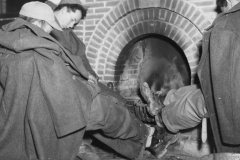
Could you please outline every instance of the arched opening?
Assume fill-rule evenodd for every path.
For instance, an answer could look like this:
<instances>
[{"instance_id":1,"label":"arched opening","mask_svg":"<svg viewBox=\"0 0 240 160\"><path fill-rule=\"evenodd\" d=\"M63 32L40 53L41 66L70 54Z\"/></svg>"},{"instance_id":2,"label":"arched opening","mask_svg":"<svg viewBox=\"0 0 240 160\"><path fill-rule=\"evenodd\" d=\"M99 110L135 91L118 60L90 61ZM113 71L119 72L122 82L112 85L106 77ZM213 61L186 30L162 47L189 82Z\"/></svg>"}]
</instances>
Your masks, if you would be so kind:
<instances>
[{"instance_id":1,"label":"arched opening","mask_svg":"<svg viewBox=\"0 0 240 160\"><path fill-rule=\"evenodd\" d=\"M153 91L158 91L163 98L171 88L175 88L176 89L183 86L190 84L191 78L190 68L187 60L183 51L174 41L167 37L161 35L155 34L147 34L136 38L129 42L123 49L120 54L116 63L115 74L115 80L117 83L117 89L124 98L130 99L134 99L141 96L139 93L139 85L143 82L147 82Z\"/></svg>"}]
</instances>

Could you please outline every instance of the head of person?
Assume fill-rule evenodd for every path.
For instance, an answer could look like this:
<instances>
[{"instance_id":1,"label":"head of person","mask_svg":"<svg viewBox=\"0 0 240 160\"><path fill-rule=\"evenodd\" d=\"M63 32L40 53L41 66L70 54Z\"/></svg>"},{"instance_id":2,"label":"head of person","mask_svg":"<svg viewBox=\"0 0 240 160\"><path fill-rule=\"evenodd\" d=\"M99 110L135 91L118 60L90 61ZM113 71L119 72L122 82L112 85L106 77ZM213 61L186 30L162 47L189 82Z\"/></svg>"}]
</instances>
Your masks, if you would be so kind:
<instances>
[{"instance_id":1,"label":"head of person","mask_svg":"<svg viewBox=\"0 0 240 160\"><path fill-rule=\"evenodd\" d=\"M82 4L80 0L61 0L61 1L57 7L55 8L54 12L55 16L57 19L62 29L70 28L74 28L79 22L80 20L85 18L86 16L88 7Z\"/></svg>"},{"instance_id":2,"label":"head of person","mask_svg":"<svg viewBox=\"0 0 240 160\"><path fill-rule=\"evenodd\" d=\"M240 2L240 0L217 0L217 5L221 8L222 12L226 12L230 10L230 9L238 3Z\"/></svg>"},{"instance_id":3,"label":"head of person","mask_svg":"<svg viewBox=\"0 0 240 160\"><path fill-rule=\"evenodd\" d=\"M52 10L47 4L40 2L36 1L32 1L23 5L19 13L19 17L24 19L29 22L43 29L45 32L50 33L52 30L54 28L58 30L62 30L55 20L54 12Z\"/></svg>"}]
</instances>

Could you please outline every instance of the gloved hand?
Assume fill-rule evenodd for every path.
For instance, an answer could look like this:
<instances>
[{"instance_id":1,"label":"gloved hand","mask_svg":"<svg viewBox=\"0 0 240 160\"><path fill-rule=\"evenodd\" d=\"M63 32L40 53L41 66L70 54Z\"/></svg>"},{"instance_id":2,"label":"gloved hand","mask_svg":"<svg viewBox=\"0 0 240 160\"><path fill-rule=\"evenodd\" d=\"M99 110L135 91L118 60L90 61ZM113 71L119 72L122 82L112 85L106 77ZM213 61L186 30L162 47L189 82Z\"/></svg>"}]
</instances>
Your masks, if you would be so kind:
<instances>
[{"instance_id":1,"label":"gloved hand","mask_svg":"<svg viewBox=\"0 0 240 160\"><path fill-rule=\"evenodd\" d=\"M147 123L151 123L155 122L154 116L151 116L148 111L147 108L148 110L147 104L142 103L142 101L141 100L137 100L136 102L135 100L134 107L134 112L137 118L141 120L143 122Z\"/></svg>"}]
</instances>

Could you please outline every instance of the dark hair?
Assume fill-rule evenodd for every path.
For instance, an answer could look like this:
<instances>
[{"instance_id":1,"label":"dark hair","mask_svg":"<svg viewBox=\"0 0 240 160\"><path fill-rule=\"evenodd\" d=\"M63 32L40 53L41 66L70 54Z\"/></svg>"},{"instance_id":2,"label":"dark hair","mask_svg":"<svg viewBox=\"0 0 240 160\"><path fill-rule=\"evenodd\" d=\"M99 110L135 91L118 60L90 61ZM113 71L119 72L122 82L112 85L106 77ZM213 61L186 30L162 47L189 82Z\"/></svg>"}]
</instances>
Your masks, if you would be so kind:
<instances>
[{"instance_id":1,"label":"dark hair","mask_svg":"<svg viewBox=\"0 0 240 160\"><path fill-rule=\"evenodd\" d=\"M226 7L227 5L227 1L225 0L217 0L217 6L222 7Z\"/></svg>"},{"instance_id":2,"label":"dark hair","mask_svg":"<svg viewBox=\"0 0 240 160\"><path fill-rule=\"evenodd\" d=\"M84 19L85 18L87 13L87 9L85 9L82 5L76 4L61 4L57 6L54 11L56 11L60 10L64 7L67 7L69 13L70 9L73 13L74 12L77 10L80 10L82 14L81 20L82 19Z\"/></svg>"},{"instance_id":3,"label":"dark hair","mask_svg":"<svg viewBox=\"0 0 240 160\"><path fill-rule=\"evenodd\" d=\"M19 15L19 17L31 23L34 23L36 21L40 22L42 27L46 25L48 23L46 21L37 19L36 18L26 17L28 16Z\"/></svg>"}]
</instances>

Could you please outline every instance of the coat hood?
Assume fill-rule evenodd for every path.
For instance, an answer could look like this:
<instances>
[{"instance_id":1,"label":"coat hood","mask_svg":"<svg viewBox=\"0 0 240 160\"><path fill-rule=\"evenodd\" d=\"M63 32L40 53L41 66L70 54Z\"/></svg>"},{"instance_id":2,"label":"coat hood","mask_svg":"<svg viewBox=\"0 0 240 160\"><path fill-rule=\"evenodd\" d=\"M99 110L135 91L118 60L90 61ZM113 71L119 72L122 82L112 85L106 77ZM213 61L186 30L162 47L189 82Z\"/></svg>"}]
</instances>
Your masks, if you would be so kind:
<instances>
[{"instance_id":1,"label":"coat hood","mask_svg":"<svg viewBox=\"0 0 240 160\"><path fill-rule=\"evenodd\" d=\"M50 35L40 28L20 18L19 18L14 21L4 25L0 31L0 45L8 49L12 50L16 52L20 52L31 49L41 48L45 48L53 50L56 50L58 53L61 49L61 48L56 40L50 36Z\"/></svg>"}]
</instances>

